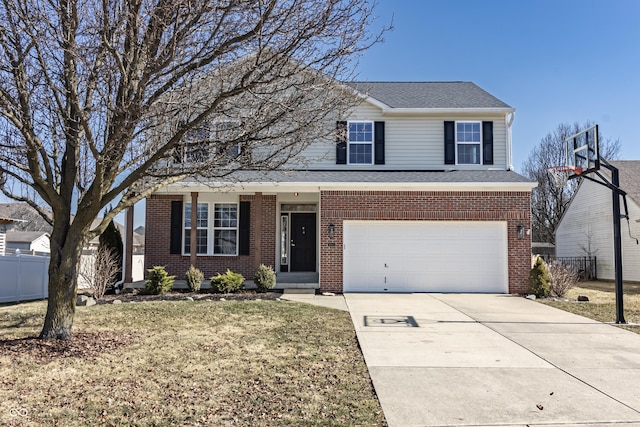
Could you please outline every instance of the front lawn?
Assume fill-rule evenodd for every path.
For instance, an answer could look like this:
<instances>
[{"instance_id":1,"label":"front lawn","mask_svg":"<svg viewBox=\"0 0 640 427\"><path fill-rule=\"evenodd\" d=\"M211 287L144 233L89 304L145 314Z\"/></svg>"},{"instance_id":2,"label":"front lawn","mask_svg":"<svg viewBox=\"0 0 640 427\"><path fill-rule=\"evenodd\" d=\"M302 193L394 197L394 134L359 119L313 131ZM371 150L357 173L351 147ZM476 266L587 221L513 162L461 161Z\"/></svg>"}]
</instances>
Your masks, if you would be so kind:
<instances>
[{"instance_id":1,"label":"front lawn","mask_svg":"<svg viewBox=\"0 0 640 427\"><path fill-rule=\"evenodd\" d=\"M548 299L539 299L538 301L551 306L586 317L603 322L615 322L616 315L615 294L615 284L611 282L599 281L581 282L578 287L574 287L567 293L566 298L570 301L556 301ZM624 314L625 320L629 323L640 324L640 285L636 284L624 284ZM621 325L622 328L638 333L640 333L640 326L634 325ZM578 295L583 295L589 297L589 302L576 302Z\"/></svg>"},{"instance_id":2,"label":"front lawn","mask_svg":"<svg viewBox=\"0 0 640 427\"><path fill-rule=\"evenodd\" d=\"M385 426L384 417L372 387L348 313L298 303L275 301L167 301L99 305L78 308L74 327L75 339L69 342L44 342L27 338L39 333L47 303L43 301L0 307L0 425L121 426L171 426L178 425L201 426L357 426Z\"/></svg>"}]
</instances>

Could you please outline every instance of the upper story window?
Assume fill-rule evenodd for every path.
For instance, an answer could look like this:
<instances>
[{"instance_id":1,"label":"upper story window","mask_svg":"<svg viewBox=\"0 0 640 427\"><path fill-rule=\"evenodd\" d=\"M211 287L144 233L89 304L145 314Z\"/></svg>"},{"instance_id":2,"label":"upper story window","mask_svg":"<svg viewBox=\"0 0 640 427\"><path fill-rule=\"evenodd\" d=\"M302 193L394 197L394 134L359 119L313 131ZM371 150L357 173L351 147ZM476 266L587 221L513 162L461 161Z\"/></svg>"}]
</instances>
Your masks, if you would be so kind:
<instances>
[{"instance_id":1,"label":"upper story window","mask_svg":"<svg viewBox=\"0 0 640 427\"><path fill-rule=\"evenodd\" d=\"M243 126L240 122L231 120L217 120L202 125L186 132L179 146L175 149L174 156L174 163L192 164L199 163L211 160L216 156L221 159L233 159L239 156L241 152L240 145L234 141Z\"/></svg>"},{"instance_id":2,"label":"upper story window","mask_svg":"<svg viewBox=\"0 0 640 427\"><path fill-rule=\"evenodd\" d=\"M348 139L347 144L349 164L373 164L373 151L374 137L373 122L369 121L348 121Z\"/></svg>"},{"instance_id":3,"label":"upper story window","mask_svg":"<svg viewBox=\"0 0 640 427\"><path fill-rule=\"evenodd\" d=\"M457 164L481 164L482 162L481 156L482 150L481 122L456 122L456 142Z\"/></svg>"}]
</instances>

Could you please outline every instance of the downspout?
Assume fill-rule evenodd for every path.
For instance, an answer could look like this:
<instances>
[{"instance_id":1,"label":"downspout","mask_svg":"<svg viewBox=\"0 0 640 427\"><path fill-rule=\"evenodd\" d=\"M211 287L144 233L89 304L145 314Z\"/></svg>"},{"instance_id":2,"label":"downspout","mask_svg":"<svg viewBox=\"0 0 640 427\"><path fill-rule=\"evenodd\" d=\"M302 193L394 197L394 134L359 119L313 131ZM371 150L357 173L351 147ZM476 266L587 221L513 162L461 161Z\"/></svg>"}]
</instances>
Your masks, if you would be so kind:
<instances>
[{"instance_id":1,"label":"downspout","mask_svg":"<svg viewBox=\"0 0 640 427\"><path fill-rule=\"evenodd\" d=\"M505 122L507 130L507 164L510 171L514 170L512 162L512 125L515 118L515 111L510 113L505 116Z\"/></svg>"}]
</instances>

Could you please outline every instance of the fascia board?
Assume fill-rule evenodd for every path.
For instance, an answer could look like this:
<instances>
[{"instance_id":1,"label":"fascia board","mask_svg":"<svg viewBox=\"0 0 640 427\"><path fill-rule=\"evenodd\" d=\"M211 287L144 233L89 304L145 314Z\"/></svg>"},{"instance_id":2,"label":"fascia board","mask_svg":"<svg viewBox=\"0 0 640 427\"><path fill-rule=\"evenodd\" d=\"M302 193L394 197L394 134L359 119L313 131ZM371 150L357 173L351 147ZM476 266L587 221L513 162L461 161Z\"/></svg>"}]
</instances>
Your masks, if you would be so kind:
<instances>
[{"instance_id":1,"label":"fascia board","mask_svg":"<svg viewBox=\"0 0 640 427\"><path fill-rule=\"evenodd\" d=\"M382 113L384 116L405 115L471 115L494 114L501 114L501 115L515 112L515 108L498 107L500 108L387 108L383 108Z\"/></svg>"}]
</instances>

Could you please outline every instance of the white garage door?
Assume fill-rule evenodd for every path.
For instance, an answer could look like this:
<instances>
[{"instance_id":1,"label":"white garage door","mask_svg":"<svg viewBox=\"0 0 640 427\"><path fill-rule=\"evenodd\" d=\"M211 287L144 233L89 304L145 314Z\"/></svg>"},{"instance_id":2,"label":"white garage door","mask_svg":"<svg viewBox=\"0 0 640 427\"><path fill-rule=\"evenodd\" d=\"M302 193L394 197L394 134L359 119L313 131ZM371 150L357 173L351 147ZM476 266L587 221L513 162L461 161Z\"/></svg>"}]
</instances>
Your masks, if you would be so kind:
<instances>
[{"instance_id":1,"label":"white garage door","mask_svg":"<svg viewBox=\"0 0 640 427\"><path fill-rule=\"evenodd\" d=\"M343 292L471 292L508 293L507 250L507 231L506 222L392 221L344 221Z\"/></svg>"}]
</instances>

